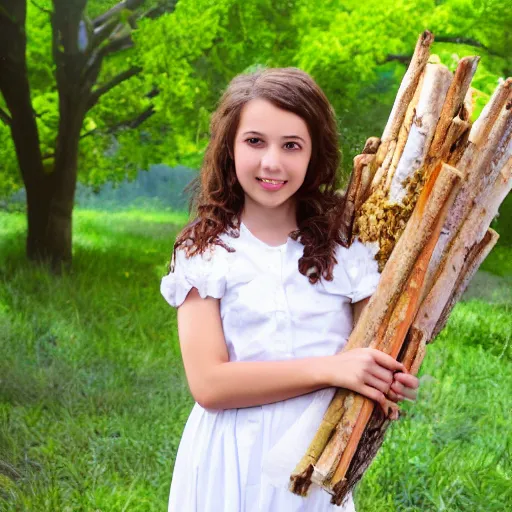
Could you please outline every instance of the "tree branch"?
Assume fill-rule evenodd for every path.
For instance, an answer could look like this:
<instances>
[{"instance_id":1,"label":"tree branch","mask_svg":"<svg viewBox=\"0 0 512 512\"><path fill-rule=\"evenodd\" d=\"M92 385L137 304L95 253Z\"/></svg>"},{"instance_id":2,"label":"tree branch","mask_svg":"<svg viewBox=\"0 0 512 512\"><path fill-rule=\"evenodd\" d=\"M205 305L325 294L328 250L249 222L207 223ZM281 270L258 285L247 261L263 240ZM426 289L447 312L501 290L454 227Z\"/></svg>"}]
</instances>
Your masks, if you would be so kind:
<instances>
[{"instance_id":1,"label":"tree branch","mask_svg":"<svg viewBox=\"0 0 512 512\"><path fill-rule=\"evenodd\" d=\"M80 140L88 136L93 135L96 133L113 134L123 129L134 129L138 127L150 117L156 113L152 104L150 106L134 118L133 119L125 120L104 129L95 128L81 135Z\"/></svg>"},{"instance_id":2,"label":"tree branch","mask_svg":"<svg viewBox=\"0 0 512 512\"><path fill-rule=\"evenodd\" d=\"M435 36L435 42L461 44L483 49L491 56L499 57L503 58L507 55L498 53L492 50L482 43L476 39L463 37L453 36Z\"/></svg>"},{"instance_id":3,"label":"tree branch","mask_svg":"<svg viewBox=\"0 0 512 512\"><path fill-rule=\"evenodd\" d=\"M113 40L109 43L101 48L100 51L102 58L112 53L133 47L134 44L130 34L125 36L120 37Z\"/></svg>"},{"instance_id":4,"label":"tree branch","mask_svg":"<svg viewBox=\"0 0 512 512\"><path fill-rule=\"evenodd\" d=\"M412 55L391 54L390 54L386 56L385 62L397 61L407 65L409 64L412 57Z\"/></svg>"},{"instance_id":5,"label":"tree branch","mask_svg":"<svg viewBox=\"0 0 512 512\"><path fill-rule=\"evenodd\" d=\"M138 74L142 71L142 68L137 66L132 66L132 67L117 75L107 82L93 91L90 99L87 106L87 111L91 109L98 101L101 96L105 94L113 88L123 82Z\"/></svg>"},{"instance_id":6,"label":"tree branch","mask_svg":"<svg viewBox=\"0 0 512 512\"><path fill-rule=\"evenodd\" d=\"M96 28L104 24L119 13L125 9L129 10L133 10L137 8L143 4L144 0L123 0L107 11L93 20L93 27Z\"/></svg>"},{"instance_id":7,"label":"tree branch","mask_svg":"<svg viewBox=\"0 0 512 512\"><path fill-rule=\"evenodd\" d=\"M483 44L477 40L470 38L454 36L435 36L435 42L440 43L446 43L461 44L475 47L484 49L491 55L496 56L500 56L499 54L495 53L490 50ZM408 65L412 57L411 55L394 54L390 54L386 56L385 60L380 62L381 65L386 62L397 61L403 64Z\"/></svg>"},{"instance_id":8,"label":"tree branch","mask_svg":"<svg viewBox=\"0 0 512 512\"><path fill-rule=\"evenodd\" d=\"M137 117L128 123L126 127L133 129L137 128L144 122L156 113L156 109L155 111L153 104L149 107Z\"/></svg>"},{"instance_id":9,"label":"tree branch","mask_svg":"<svg viewBox=\"0 0 512 512\"><path fill-rule=\"evenodd\" d=\"M106 56L112 53L133 47L134 44L130 34L116 39L98 49L94 50L87 63L86 68L83 74L82 85L88 91L89 84L94 85L99 74L103 60Z\"/></svg>"},{"instance_id":10,"label":"tree branch","mask_svg":"<svg viewBox=\"0 0 512 512\"><path fill-rule=\"evenodd\" d=\"M116 132L122 129L134 129L138 127L150 117L156 113L152 104L150 106L133 119L122 121L113 126L107 129L107 133L111 134Z\"/></svg>"},{"instance_id":11,"label":"tree branch","mask_svg":"<svg viewBox=\"0 0 512 512\"><path fill-rule=\"evenodd\" d=\"M487 47L480 42L472 38L461 37L455 36L435 36L435 42L449 43L462 44L482 48L487 50Z\"/></svg>"},{"instance_id":12,"label":"tree branch","mask_svg":"<svg viewBox=\"0 0 512 512\"><path fill-rule=\"evenodd\" d=\"M90 47L94 49L100 46L104 41L110 37L119 24L119 22L117 19L113 19L95 29L92 41Z\"/></svg>"},{"instance_id":13,"label":"tree branch","mask_svg":"<svg viewBox=\"0 0 512 512\"><path fill-rule=\"evenodd\" d=\"M34 0L31 0L32 5L33 5L40 10L40 11L50 15L52 14L52 11L41 6Z\"/></svg>"},{"instance_id":14,"label":"tree branch","mask_svg":"<svg viewBox=\"0 0 512 512\"><path fill-rule=\"evenodd\" d=\"M12 120L11 116L4 110L1 107L0 109L0 118L7 126L11 126Z\"/></svg>"}]
</instances>

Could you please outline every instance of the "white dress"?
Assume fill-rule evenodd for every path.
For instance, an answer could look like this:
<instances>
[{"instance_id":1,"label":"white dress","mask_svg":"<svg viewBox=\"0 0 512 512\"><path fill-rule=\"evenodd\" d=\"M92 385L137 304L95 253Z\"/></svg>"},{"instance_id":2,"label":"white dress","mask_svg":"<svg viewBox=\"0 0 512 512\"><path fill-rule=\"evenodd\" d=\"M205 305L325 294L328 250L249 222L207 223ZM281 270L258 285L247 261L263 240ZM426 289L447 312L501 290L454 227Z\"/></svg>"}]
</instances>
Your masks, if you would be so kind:
<instances>
[{"instance_id":1,"label":"white dress","mask_svg":"<svg viewBox=\"0 0 512 512\"><path fill-rule=\"evenodd\" d=\"M225 339L231 361L269 361L318 356L332 355L342 349L351 331L352 315L350 303L359 301L373 294L379 279L377 264L369 250L357 240L349 249L338 246L333 281L322 280L313 286L298 270L298 261L303 252L302 244L289 238L282 246L269 246L254 236L242 222L238 239L224 234L220 237L236 251L231 253L219 246L204 254L186 258L182 250L176 251L175 270L161 280L161 293L171 306L177 307L182 304L191 288L196 287L201 297L211 296L220 299L220 309ZM329 403L335 389L329 388L275 403L247 408L220 410L206 409L195 403L184 429L175 463L169 499L169 512L295 512L354 511L351 495L341 508L331 504L329 494L313 484L306 499L287 490L289 474L303 454ZM297 446L290 446L290 436L285 437L272 461L267 460L285 432L296 425L301 418L310 422L307 439L298 439ZM287 456L293 460L283 462L281 448L296 450ZM305 412L308 407L316 406L316 412ZM281 462L285 469L278 469Z\"/></svg>"}]
</instances>

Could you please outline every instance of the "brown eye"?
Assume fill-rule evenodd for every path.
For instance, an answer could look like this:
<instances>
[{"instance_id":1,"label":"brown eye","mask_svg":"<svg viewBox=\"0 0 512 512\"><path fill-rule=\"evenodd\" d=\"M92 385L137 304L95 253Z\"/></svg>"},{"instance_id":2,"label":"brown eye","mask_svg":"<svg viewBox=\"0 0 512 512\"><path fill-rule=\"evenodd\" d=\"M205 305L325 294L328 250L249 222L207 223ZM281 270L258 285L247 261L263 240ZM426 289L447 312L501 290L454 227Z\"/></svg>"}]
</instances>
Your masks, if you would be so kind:
<instances>
[{"instance_id":1,"label":"brown eye","mask_svg":"<svg viewBox=\"0 0 512 512\"><path fill-rule=\"evenodd\" d=\"M286 149L294 150L297 149L301 149L301 147L295 142L287 142L285 145Z\"/></svg>"},{"instance_id":2,"label":"brown eye","mask_svg":"<svg viewBox=\"0 0 512 512\"><path fill-rule=\"evenodd\" d=\"M256 137L253 137L246 140L250 145L257 145L262 140Z\"/></svg>"}]
</instances>

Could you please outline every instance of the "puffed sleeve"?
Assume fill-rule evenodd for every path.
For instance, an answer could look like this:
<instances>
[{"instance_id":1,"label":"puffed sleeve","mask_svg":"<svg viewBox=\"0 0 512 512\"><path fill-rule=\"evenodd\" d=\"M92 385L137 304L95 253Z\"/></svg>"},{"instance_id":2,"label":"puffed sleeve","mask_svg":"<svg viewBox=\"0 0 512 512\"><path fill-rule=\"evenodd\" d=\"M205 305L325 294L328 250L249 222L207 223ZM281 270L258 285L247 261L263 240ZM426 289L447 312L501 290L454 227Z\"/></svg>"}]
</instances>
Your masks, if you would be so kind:
<instances>
[{"instance_id":1,"label":"puffed sleeve","mask_svg":"<svg viewBox=\"0 0 512 512\"><path fill-rule=\"evenodd\" d=\"M378 268L378 264L374 257L374 251L369 247L362 243L356 238L348 249L343 248L342 257L342 265L350 284L350 290L349 297L352 303L360 301L372 295L376 289L380 278L380 274Z\"/></svg>"},{"instance_id":2,"label":"puffed sleeve","mask_svg":"<svg viewBox=\"0 0 512 512\"><path fill-rule=\"evenodd\" d=\"M197 289L202 299L208 296L219 299L224 295L226 285L227 265L226 250L220 246L214 246L203 253L187 257L183 249L175 250L174 271L163 277L161 281L160 291L167 302L173 307L177 308L183 303L192 287Z\"/></svg>"}]
</instances>

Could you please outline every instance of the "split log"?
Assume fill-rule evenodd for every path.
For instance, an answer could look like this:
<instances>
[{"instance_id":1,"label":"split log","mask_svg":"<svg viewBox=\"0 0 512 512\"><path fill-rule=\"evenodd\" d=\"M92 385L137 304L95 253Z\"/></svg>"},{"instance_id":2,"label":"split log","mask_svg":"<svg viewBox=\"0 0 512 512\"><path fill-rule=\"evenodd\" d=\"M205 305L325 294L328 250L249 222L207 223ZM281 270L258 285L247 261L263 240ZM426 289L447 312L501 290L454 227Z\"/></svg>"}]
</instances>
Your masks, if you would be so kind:
<instances>
[{"instance_id":1,"label":"split log","mask_svg":"<svg viewBox=\"0 0 512 512\"><path fill-rule=\"evenodd\" d=\"M509 100L512 89L512 78L509 78L497 87L494 92L489 101L485 106L480 115L473 125L471 132L471 142L477 146L481 146L488 136L506 102Z\"/></svg>"},{"instance_id":2,"label":"split log","mask_svg":"<svg viewBox=\"0 0 512 512\"><path fill-rule=\"evenodd\" d=\"M457 233L472 207L494 182L498 174L512 154L512 86L507 89L501 85L497 90L499 94L493 94L493 108L489 108L485 118L485 123L476 121L469 135L469 141L465 151L459 162L460 168L467 170L467 176L448 215L437 246L434 252L427 276L427 285L425 289L425 294L429 291L441 264L441 260L446 254L445 250ZM504 95L503 89L507 90L507 96ZM483 133L487 134L485 138L480 135ZM512 85L512 80L505 82ZM498 107L502 107L500 111L496 111Z\"/></svg>"},{"instance_id":3,"label":"split log","mask_svg":"<svg viewBox=\"0 0 512 512\"><path fill-rule=\"evenodd\" d=\"M438 124L448 90L453 78L451 72L444 66L436 64L427 64L421 92L418 103L415 107L415 113L403 152L395 173L392 166L386 178L386 188L389 192L389 202L393 203L402 202L406 194L404 183L412 178L416 171L424 165L425 159Z\"/></svg>"},{"instance_id":4,"label":"split log","mask_svg":"<svg viewBox=\"0 0 512 512\"><path fill-rule=\"evenodd\" d=\"M380 144L380 139L376 137L371 137L367 141L363 150L362 154L355 156L353 163L353 169L345 197L345 202L340 225L340 233L343 245L349 248L352 238L352 231L355 212L366 199L368 195L369 186L373 177L372 169L374 168L375 155Z\"/></svg>"},{"instance_id":5,"label":"split log","mask_svg":"<svg viewBox=\"0 0 512 512\"><path fill-rule=\"evenodd\" d=\"M452 126L453 120L457 118L461 121L467 121L467 114L464 107L464 101L479 61L479 57L465 57L459 61L454 77L446 97L433 140L428 153L428 160L436 162L440 160L446 161L451 147L458 138L450 138L460 130L453 130ZM456 123L461 124L458 120Z\"/></svg>"},{"instance_id":6,"label":"split log","mask_svg":"<svg viewBox=\"0 0 512 512\"><path fill-rule=\"evenodd\" d=\"M512 187L511 171L512 161L501 172L493 186L488 192L487 197L482 198L478 206L474 206L449 248L430 291L422 303L414 324L415 328L421 332L425 343L432 338L436 326L449 299L453 292L455 284L475 243L480 243L484 236L491 222L496 215L500 205Z\"/></svg>"},{"instance_id":7,"label":"split log","mask_svg":"<svg viewBox=\"0 0 512 512\"><path fill-rule=\"evenodd\" d=\"M405 351L400 359L412 375L417 375L420 367L426 354L426 346L434 340L444 327L451 311L455 305L459 300L476 272L484 260L498 241L499 237L497 232L489 228L481 241L477 243L469 250L467 259L458 276L450 296L439 317L432 332L422 330L421 322L415 320L409 332ZM422 316L420 312L418 316Z\"/></svg>"},{"instance_id":8,"label":"split log","mask_svg":"<svg viewBox=\"0 0 512 512\"><path fill-rule=\"evenodd\" d=\"M387 123L381 139L381 144L377 153L376 161L376 165L378 169L374 179L374 183L378 184L384 174L384 160L391 162L392 154L395 149L391 147L396 140L401 127L409 104L414 95L421 75L428 61L430 54L430 48L434 40L433 34L428 31L424 31L420 36L418 40L409 66L400 86Z\"/></svg>"},{"instance_id":9,"label":"split log","mask_svg":"<svg viewBox=\"0 0 512 512\"><path fill-rule=\"evenodd\" d=\"M427 344L434 340L444 327L453 308L462 296L471 280L481 264L496 244L499 238L499 234L491 228L489 228L481 241L477 243L469 250L468 255L454 285L453 290L435 326L430 339L426 341Z\"/></svg>"}]
</instances>

